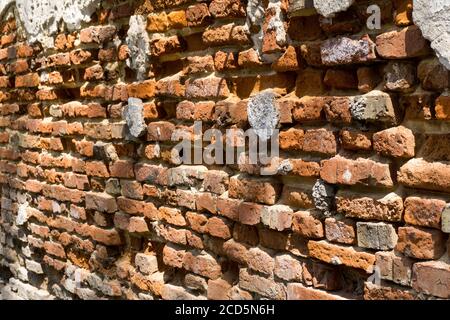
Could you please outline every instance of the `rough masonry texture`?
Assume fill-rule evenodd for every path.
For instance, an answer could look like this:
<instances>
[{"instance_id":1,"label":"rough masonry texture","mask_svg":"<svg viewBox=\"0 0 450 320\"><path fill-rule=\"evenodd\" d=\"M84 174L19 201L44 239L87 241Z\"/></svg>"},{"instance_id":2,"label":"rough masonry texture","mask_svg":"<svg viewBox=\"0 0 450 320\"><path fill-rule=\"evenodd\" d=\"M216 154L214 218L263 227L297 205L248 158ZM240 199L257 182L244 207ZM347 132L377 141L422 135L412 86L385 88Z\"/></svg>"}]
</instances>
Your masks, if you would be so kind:
<instances>
[{"instance_id":1,"label":"rough masonry texture","mask_svg":"<svg viewBox=\"0 0 450 320\"><path fill-rule=\"evenodd\" d=\"M450 118L448 32L448 1L377 0L340 1L256 0L156 0L0 1L0 299L450 299ZM269 164L237 164L178 163L183 156L176 147L181 137L193 140L201 134L193 126L199 120L203 129L259 129L264 138L274 129L279 129L279 156ZM379 5L381 29L367 29L368 6ZM236 148L242 145L237 135L227 141Z\"/></svg>"}]
</instances>

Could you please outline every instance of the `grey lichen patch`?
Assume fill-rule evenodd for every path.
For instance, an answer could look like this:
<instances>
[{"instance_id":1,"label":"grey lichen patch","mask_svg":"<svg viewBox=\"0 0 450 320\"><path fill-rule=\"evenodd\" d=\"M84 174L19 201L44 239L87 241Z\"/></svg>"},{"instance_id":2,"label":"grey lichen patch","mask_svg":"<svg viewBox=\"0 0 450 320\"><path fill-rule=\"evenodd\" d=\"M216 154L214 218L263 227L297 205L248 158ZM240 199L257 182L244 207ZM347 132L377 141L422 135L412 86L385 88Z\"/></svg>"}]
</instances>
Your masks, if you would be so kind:
<instances>
[{"instance_id":1,"label":"grey lichen patch","mask_svg":"<svg viewBox=\"0 0 450 320\"><path fill-rule=\"evenodd\" d=\"M332 215L333 210L336 191L334 187L320 179L318 179L314 185L312 189L312 195L314 202L316 208L321 211L324 216L328 217Z\"/></svg>"},{"instance_id":2,"label":"grey lichen patch","mask_svg":"<svg viewBox=\"0 0 450 320\"><path fill-rule=\"evenodd\" d=\"M421 29L423 36L431 42L431 46L435 51L441 63L450 71L450 16L448 13L450 9L450 0L436 0L432 1L426 0L414 0L413 5L414 9L413 14L414 23Z\"/></svg>"},{"instance_id":3,"label":"grey lichen patch","mask_svg":"<svg viewBox=\"0 0 450 320\"><path fill-rule=\"evenodd\" d=\"M146 132L147 128L144 119L143 113L144 109L142 100L137 98L128 98L128 105L124 108L123 113L123 117L127 124L129 132L133 138L137 138L141 136Z\"/></svg>"},{"instance_id":4,"label":"grey lichen patch","mask_svg":"<svg viewBox=\"0 0 450 320\"><path fill-rule=\"evenodd\" d=\"M248 118L249 122L251 126L255 131L258 136L264 141L270 139L275 129L278 125L280 118L279 112L276 103L276 96L273 92L269 90L270 91L264 91L256 95L249 100L247 108Z\"/></svg>"},{"instance_id":5,"label":"grey lichen patch","mask_svg":"<svg viewBox=\"0 0 450 320\"><path fill-rule=\"evenodd\" d=\"M130 17L129 28L127 35L126 42L130 51L130 56L127 61L127 65L132 69L136 71L137 75L137 80L143 80L146 78L147 64L150 51L149 42L149 37L146 30L146 20L143 16L137 15Z\"/></svg>"},{"instance_id":6,"label":"grey lichen patch","mask_svg":"<svg viewBox=\"0 0 450 320\"><path fill-rule=\"evenodd\" d=\"M9 8L9 6L15 4L19 17L18 17L27 34L28 42L32 43L39 42L46 48L52 48L54 45L53 35L59 31L61 21L65 23L69 31L73 31L79 29L82 23L91 21L91 16L100 6L101 0L0 0L0 16L3 15L5 9Z\"/></svg>"},{"instance_id":7,"label":"grey lichen patch","mask_svg":"<svg viewBox=\"0 0 450 320\"><path fill-rule=\"evenodd\" d=\"M331 17L336 13L343 11L345 11L353 4L354 0L314 0L314 6L319 14L320 14L325 17Z\"/></svg>"}]
</instances>

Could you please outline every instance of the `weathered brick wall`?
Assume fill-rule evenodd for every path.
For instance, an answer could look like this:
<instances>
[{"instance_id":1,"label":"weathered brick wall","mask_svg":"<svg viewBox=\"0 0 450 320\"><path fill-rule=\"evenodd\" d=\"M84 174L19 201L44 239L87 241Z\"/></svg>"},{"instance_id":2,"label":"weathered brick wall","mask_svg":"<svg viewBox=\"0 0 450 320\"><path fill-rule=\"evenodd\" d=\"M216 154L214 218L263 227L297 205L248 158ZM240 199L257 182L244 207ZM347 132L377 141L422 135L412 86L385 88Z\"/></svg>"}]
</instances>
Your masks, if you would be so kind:
<instances>
[{"instance_id":1,"label":"weathered brick wall","mask_svg":"<svg viewBox=\"0 0 450 320\"><path fill-rule=\"evenodd\" d=\"M450 152L450 119L449 74L411 19L411 0L374 0L357 2L330 20L319 15L303 1L205 0L166 0L122 1L104 0L81 30L54 33L54 47L44 49L38 42L30 44L13 5L2 17L0 56L0 179L2 186L0 229L0 288L4 298L123 299L260 299L421 299L450 297L449 231ZM280 147L279 171L275 176L261 176L259 165L176 165L171 157L175 137L192 136L194 120L203 120L203 129L249 128L248 106L257 105L263 90L279 111ZM366 7L375 4L381 9L381 29L368 29ZM145 121L145 135L134 138L126 121L128 116L137 120L137 137ZM127 106L130 97L144 101L142 115ZM374 285L366 281L377 266L383 281Z\"/></svg>"}]
</instances>

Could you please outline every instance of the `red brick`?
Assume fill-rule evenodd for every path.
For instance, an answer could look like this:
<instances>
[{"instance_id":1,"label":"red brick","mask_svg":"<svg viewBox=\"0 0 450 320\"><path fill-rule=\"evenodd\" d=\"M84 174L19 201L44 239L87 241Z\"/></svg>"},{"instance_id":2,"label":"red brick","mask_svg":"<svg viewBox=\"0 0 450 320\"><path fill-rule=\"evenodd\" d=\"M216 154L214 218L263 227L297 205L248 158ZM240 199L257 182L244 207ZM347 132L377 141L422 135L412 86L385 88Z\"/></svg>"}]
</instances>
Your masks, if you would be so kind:
<instances>
[{"instance_id":1,"label":"red brick","mask_svg":"<svg viewBox=\"0 0 450 320\"><path fill-rule=\"evenodd\" d=\"M213 300L229 300L230 298L230 294L231 284L227 281L223 279L219 278L220 279L210 280L208 281L207 294L207 298Z\"/></svg>"},{"instance_id":2,"label":"red brick","mask_svg":"<svg viewBox=\"0 0 450 320\"><path fill-rule=\"evenodd\" d=\"M27 87L35 87L39 86L40 82L40 78L38 74L36 73L32 73L25 75L21 76L17 76L15 79L15 86L16 88Z\"/></svg>"},{"instance_id":3,"label":"red brick","mask_svg":"<svg viewBox=\"0 0 450 320\"><path fill-rule=\"evenodd\" d=\"M357 76L355 72L351 70L333 69L328 69L325 75L324 82L326 86L337 89L341 89L345 90L356 89L358 86L358 81Z\"/></svg>"},{"instance_id":4,"label":"red brick","mask_svg":"<svg viewBox=\"0 0 450 320\"><path fill-rule=\"evenodd\" d=\"M362 251L358 248L331 244L323 240L321 241L311 241L307 244L309 251L311 257L329 263L348 266L349 267L365 270L366 272L371 273L375 262L375 255L367 252Z\"/></svg>"},{"instance_id":5,"label":"red brick","mask_svg":"<svg viewBox=\"0 0 450 320\"><path fill-rule=\"evenodd\" d=\"M134 178L134 165L132 161L124 160L117 160L109 166L110 175L111 177L126 178Z\"/></svg>"},{"instance_id":6,"label":"red brick","mask_svg":"<svg viewBox=\"0 0 450 320\"><path fill-rule=\"evenodd\" d=\"M293 214L292 223L292 230L297 233L304 237L309 238L324 238L324 229L322 223L318 218L316 214L306 211L300 211Z\"/></svg>"},{"instance_id":7,"label":"red brick","mask_svg":"<svg viewBox=\"0 0 450 320\"><path fill-rule=\"evenodd\" d=\"M150 141L165 141L170 140L172 139L172 135L175 129L175 125L169 122L164 121L161 121L157 122L152 122L148 125L148 129L147 140Z\"/></svg>"},{"instance_id":8,"label":"red brick","mask_svg":"<svg viewBox=\"0 0 450 320\"><path fill-rule=\"evenodd\" d=\"M91 52L87 50L77 49L78 50L71 51L70 54L70 61L75 65L79 65L90 61L92 57L92 56Z\"/></svg>"},{"instance_id":9,"label":"red brick","mask_svg":"<svg viewBox=\"0 0 450 320\"><path fill-rule=\"evenodd\" d=\"M108 246L117 246L122 244L122 241L117 231L113 229L104 229L93 226L91 226L89 232L90 235L92 239Z\"/></svg>"},{"instance_id":10,"label":"red brick","mask_svg":"<svg viewBox=\"0 0 450 320\"><path fill-rule=\"evenodd\" d=\"M405 207L404 220L409 224L440 229L441 225L441 215L446 207L446 203L444 200L428 197L422 197L412 196L407 198L404 203Z\"/></svg>"},{"instance_id":11,"label":"red brick","mask_svg":"<svg viewBox=\"0 0 450 320\"><path fill-rule=\"evenodd\" d=\"M409 161L401 167L398 173L398 179L399 183L413 188L417 188L447 192L450 192L450 166L442 162L429 162L423 159L416 158Z\"/></svg>"},{"instance_id":12,"label":"red brick","mask_svg":"<svg viewBox=\"0 0 450 320\"><path fill-rule=\"evenodd\" d=\"M174 53L180 52L183 50L184 44L181 39L181 38L175 35L176 36L171 36L166 38L162 38L156 39L151 42L150 48L152 55L157 56Z\"/></svg>"},{"instance_id":13,"label":"red brick","mask_svg":"<svg viewBox=\"0 0 450 320\"><path fill-rule=\"evenodd\" d=\"M106 166L103 162L97 161L91 161L86 163L86 173L91 176L103 177L107 177L106 178L110 176L108 170Z\"/></svg>"},{"instance_id":14,"label":"red brick","mask_svg":"<svg viewBox=\"0 0 450 320\"><path fill-rule=\"evenodd\" d=\"M312 129L305 132L303 137L302 150L306 152L317 153L329 155L334 155L337 151L337 145L336 138L334 132L330 131L326 129Z\"/></svg>"},{"instance_id":15,"label":"red brick","mask_svg":"<svg viewBox=\"0 0 450 320\"><path fill-rule=\"evenodd\" d=\"M280 58L272 64L272 69L278 72L282 72L295 71L300 69L302 65L295 47L291 46L289 46Z\"/></svg>"},{"instance_id":16,"label":"red brick","mask_svg":"<svg viewBox=\"0 0 450 320\"><path fill-rule=\"evenodd\" d=\"M83 43L96 43L100 44L105 42L111 40L116 33L116 27L112 25L108 25L106 26L99 26L91 27L84 29L83 28L80 32L80 41Z\"/></svg>"},{"instance_id":17,"label":"red brick","mask_svg":"<svg viewBox=\"0 0 450 320\"><path fill-rule=\"evenodd\" d=\"M410 257L421 259L438 259L445 253L446 247L446 236L439 230L411 227L400 227L398 230L398 242L396 248L399 251Z\"/></svg>"},{"instance_id":18,"label":"red brick","mask_svg":"<svg viewBox=\"0 0 450 320\"><path fill-rule=\"evenodd\" d=\"M217 18L246 17L246 9L244 5L241 0L213 0L209 6L209 10L214 17Z\"/></svg>"},{"instance_id":19,"label":"red brick","mask_svg":"<svg viewBox=\"0 0 450 320\"><path fill-rule=\"evenodd\" d=\"M393 31L381 34L382 35L377 36L376 43L376 48L379 55L384 58L391 59L400 59L417 57L427 55L430 51L429 43L422 35L420 29L416 26L411 26L398 31Z\"/></svg>"},{"instance_id":20,"label":"red brick","mask_svg":"<svg viewBox=\"0 0 450 320\"><path fill-rule=\"evenodd\" d=\"M280 132L279 139L279 143L280 147L282 150L291 151L301 151L303 147L303 145L304 131L300 129L294 128L290 128L289 130Z\"/></svg>"},{"instance_id":21,"label":"red brick","mask_svg":"<svg viewBox=\"0 0 450 320\"><path fill-rule=\"evenodd\" d=\"M156 84L154 80L147 80L145 81L131 84L127 86L127 88L128 96L143 99L148 99L152 98L155 94L156 86Z\"/></svg>"},{"instance_id":22,"label":"red brick","mask_svg":"<svg viewBox=\"0 0 450 320\"><path fill-rule=\"evenodd\" d=\"M385 284L385 283L381 286L376 285L369 282L365 282L364 293L364 299L367 300L417 300L416 294L411 290L405 290L405 288L400 286L394 286Z\"/></svg>"},{"instance_id":23,"label":"red brick","mask_svg":"<svg viewBox=\"0 0 450 320\"><path fill-rule=\"evenodd\" d=\"M273 272L275 264L275 261L273 257L273 252L269 251L269 250L256 247L257 248L252 248L248 250L247 257L247 264L249 268L253 270L271 276Z\"/></svg>"},{"instance_id":24,"label":"red brick","mask_svg":"<svg viewBox=\"0 0 450 320\"><path fill-rule=\"evenodd\" d=\"M422 262L414 264L413 271L413 281L412 285L415 290L426 294L430 294L444 299L450 299L450 267L447 263L438 261L430 261L428 262Z\"/></svg>"},{"instance_id":25,"label":"red brick","mask_svg":"<svg viewBox=\"0 0 450 320\"><path fill-rule=\"evenodd\" d=\"M228 97L230 93L225 79L217 77L207 77L209 78L188 79L186 82L186 97L189 98L214 99L219 99Z\"/></svg>"},{"instance_id":26,"label":"red brick","mask_svg":"<svg viewBox=\"0 0 450 320\"><path fill-rule=\"evenodd\" d=\"M359 150L364 151L368 151L372 149L372 134L368 132L365 132L353 130L349 130L345 129L340 132L340 139L343 149L358 151Z\"/></svg>"},{"instance_id":27,"label":"red brick","mask_svg":"<svg viewBox=\"0 0 450 320\"><path fill-rule=\"evenodd\" d=\"M199 254L195 254L190 252L187 252L183 260L183 267L187 270L211 279L215 279L219 277L221 273L221 267L215 259L210 255L206 253Z\"/></svg>"},{"instance_id":28,"label":"red brick","mask_svg":"<svg viewBox=\"0 0 450 320\"><path fill-rule=\"evenodd\" d=\"M343 191L339 191L336 195L336 208L339 213L343 213L347 217L369 220L392 221L401 221L404 207L402 197L395 193L384 194L384 193L379 194L375 193L369 194L362 194Z\"/></svg>"},{"instance_id":29,"label":"red brick","mask_svg":"<svg viewBox=\"0 0 450 320\"><path fill-rule=\"evenodd\" d=\"M232 223L230 223L227 219L219 217L213 217L209 219L206 225L206 230L210 235L224 239L228 239L231 238L232 234Z\"/></svg>"},{"instance_id":30,"label":"red brick","mask_svg":"<svg viewBox=\"0 0 450 320\"><path fill-rule=\"evenodd\" d=\"M207 24L210 21L211 15L208 9L208 5L205 3L200 3L193 5L189 6L186 10L186 19L189 27L190 26L199 26Z\"/></svg>"},{"instance_id":31,"label":"red brick","mask_svg":"<svg viewBox=\"0 0 450 320\"><path fill-rule=\"evenodd\" d=\"M61 244L55 242L47 241L44 244L44 249L48 254L61 258L65 258L66 256L65 251Z\"/></svg>"}]
</instances>

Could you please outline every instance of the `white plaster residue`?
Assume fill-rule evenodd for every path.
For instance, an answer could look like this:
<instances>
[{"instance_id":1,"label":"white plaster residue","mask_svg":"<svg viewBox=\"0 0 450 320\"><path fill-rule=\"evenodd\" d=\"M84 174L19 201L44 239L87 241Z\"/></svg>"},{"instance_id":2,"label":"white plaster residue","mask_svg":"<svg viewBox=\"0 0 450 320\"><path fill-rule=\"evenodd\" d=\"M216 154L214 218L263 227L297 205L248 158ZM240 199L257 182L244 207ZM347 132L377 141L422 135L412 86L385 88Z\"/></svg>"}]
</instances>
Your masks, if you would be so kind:
<instances>
[{"instance_id":1,"label":"white plaster residue","mask_svg":"<svg viewBox=\"0 0 450 320\"><path fill-rule=\"evenodd\" d=\"M14 1L6 0L0 0L0 15L3 15L3 13L8 6L9 8L9 5Z\"/></svg>"},{"instance_id":2,"label":"white plaster residue","mask_svg":"<svg viewBox=\"0 0 450 320\"><path fill-rule=\"evenodd\" d=\"M248 103L247 110L249 123L261 140L266 141L271 138L274 130L278 125L280 117L276 103L276 98L275 94L271 91L263 91L250 99Z\"/></svg>"},{"instance_id":3,"label":"white plaster residue","mask_svg":"<svg viewBox=\"0 0 450 320\"><path fill-rule=\"evenodd\" d=\"M352 177L352 176L351 172L347 169L346 169L343 174L343 178L346 183L349 183L351 181Z\"/></svg>"},{"instance_id":4,"label":"white plaster residue","mask_svg":"<svg viewBox=\"0 0 450 320\"><path fill-rule=\"evenodd\" d=\"M271 0L271 1L268 6L268 9L272 8L276 11L274 15L270 20L267 27L268 31L275 31L276 35L276 40L278 45L283 46L285 45L287 40L286 41L287 36L283 21L283 16L281 8L281 2L276 0Z\"/></svg>"},{"instance_id":5,"label":"white plaster residue","mask_svg":"<svg viewBox=\"0 0 450 320\"><path fill-rule=\"evenodd\" d=\"M146 20L143 16L137 15L130 17L129 25L129 29L127 35L126 42L129 48L130 52L130 57L127 61L127 65L132 69L136 71L138 80L144 80L146 77L147 66L148 56L150 52L149 43L150 40L146 31Z\"/></svg>"},{"instance_id":6,"label":"white plaster residue","mask_svg":"<svg viewBox=\"0 0 450 320\"><path fill-rule=\"evenodd\" d=\"M101 0L0 0L0 17L4 14L5 9L9 8L10 5L15 4L19 18L27 34L29 43L40 42L44 47L49 48L54 46L53 36L59 29L61 21L65 23L69 32L80 28L82 22L90 22L91 16L100 5Z\"/></svg>"},{"instance_id":7,"label":"white plaster residue","mask_svg":"<svg viewBox=\"0 0 450 320\"><path fill-rule=\"evenodd\" d=\"M414 23L421 29L423 36L431 42L431 46L435 51L441 63L450 71L450 16L448 12L450 11L450 0L435 0L431 1L427 0L414 0L413 5L413 15Z\"/></svg>"},{"instance_id":8,"label":"white plaster residue","mask_svg":"<svg viewBox=\"0 0 450 320\"><path fill-rule=\"evenodd\" d=\"M319 14L320 14L325 17L332 17L335 13L343 11L345 11L353 4L354 0L314 0L314 6Z\"/></svg>"},{"instance_id":9,"label":"white plaster residue","mask_svg":"<svg viewBox=\"0 0 450 320\"><path fill-rule=\"evenodd\" d=\"M28 202L26 202L18 206L18 213L16 219L16 225L20 226L26 223L28 219L28 215L27 210L29 206Z\"/></svg>"}]
</instances>

